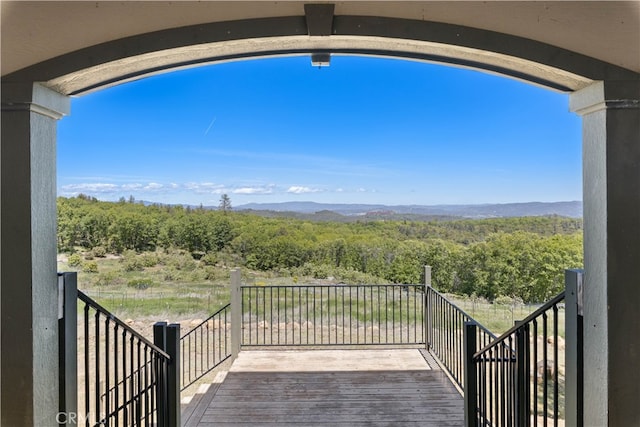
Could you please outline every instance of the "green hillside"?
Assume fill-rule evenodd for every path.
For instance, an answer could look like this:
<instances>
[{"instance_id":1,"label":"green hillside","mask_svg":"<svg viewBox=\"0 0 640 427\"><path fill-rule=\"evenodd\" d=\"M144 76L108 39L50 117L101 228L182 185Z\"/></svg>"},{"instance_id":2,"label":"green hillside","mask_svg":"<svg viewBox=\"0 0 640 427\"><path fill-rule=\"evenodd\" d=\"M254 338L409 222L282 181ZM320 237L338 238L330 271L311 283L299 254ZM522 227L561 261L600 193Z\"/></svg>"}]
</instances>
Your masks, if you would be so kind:
<instances>
[{"instance_id":1,"label":"green hillside","mask_svg":"<svg viewBox=\"0 0 640 427\"><path fill-rule=\"evenodd\" d=\"M478 296L492 300L500 296L515 297L527 302L542 302L562 289L564 269L582 267L582 220L562 217L535 217L415 221L366 218L353 222L327 220L331 213L324 213L322 222L279 215L270 218L250 213L187 208L179 206L145 205L134 201L104 202L85 196L58 199L58 244L60 253L69 254L69 262L86 272L92 284L103 286L122 281L115 267L100 268L104 262L118 263L120 270L154 273L154 281L206 284L228 276L228 269L238 266L259 276L279 277L290 281L308 277L348 283L420 283L424 264L432 265L434 286L441 291Z\"/></svg>"}]
</instances>

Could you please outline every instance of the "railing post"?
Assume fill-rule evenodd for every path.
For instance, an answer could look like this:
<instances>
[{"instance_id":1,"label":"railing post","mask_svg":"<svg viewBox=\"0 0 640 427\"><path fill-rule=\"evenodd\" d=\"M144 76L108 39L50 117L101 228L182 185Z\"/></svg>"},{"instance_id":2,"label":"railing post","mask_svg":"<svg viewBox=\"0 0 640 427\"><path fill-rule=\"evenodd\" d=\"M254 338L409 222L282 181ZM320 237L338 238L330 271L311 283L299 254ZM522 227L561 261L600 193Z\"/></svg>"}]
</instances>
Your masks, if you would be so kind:
<instances>
[{"instance_id":1,"label":"railing post","mask_svg":"<svg viewBox=\"0 0 640 427\"><path fill-rule=\"evenodd\" d=\"M528 325L525 325L516 331L516 359L515 400L515 409L516 425L524 427L529 425L530 414L529 397L529 388L530 374L529 357L530 341ZM519 326L523 323L520 321L516 321L514 326Z\"/></svg>"},{"instance_id":2,"label":"railing post","mask_svg":"<svg viewBox=\"0 0 640 427\"><path fill-rule=\"evenodd\" d=\"M477 370L473 358L477 348L477 324L474 322L464 322L464 397L465 427L477 427L478 423L477 410Z\"/></svg>"},{"instance_id":3,"label":"railing post","mask_svg":"<svg viewBox=\"0 0 640 427\"><path fill-rule=\"evenodd\" d=\"M582 303L584 270L565 270L565 376L566 380L565 387L565 415L566 425L582 427L584 422L583 417L583 307Z\"/></svg>"},{"instance_id":4,"label":"railing post","mask_svg":"<svg viewBox=\"0 0 640 427\"><path fill-rule=\"evenodd\" d=\"M180 426L181 422L180 417L181 413L180 400L180 389L181 385L180 378L180 368L181 364L180 355L180 324L172 323L167 326L166 331L166 352L171 358L167 382L168 390L168 426Z\"/></svg>"},{"instance_id":5,"label":"railing post","mask_svg":"<svg viewBox=\"0 0 640 427\"><path fill-rule=\"evenodd\" d=\"M238 268L231 270L231 346L232 354L231 358L233 362L238 355L241 347L242 323L242 306L241 283L241 272Z\"/></svg>"},{"instance_id":6,"label":"railing post","mask_svg":"<svg viewBox=\"0 0 640 427\"><path fill-rule=\"evenodd\" d=\"M424 269L425 277L424 282L425 286L424 299L425 297L424 312L424 318L423 320L424 324L425 336L425 343L427 351L431 348L432 330L432 309L431 304L432 300L430 291L432 286L431 266L425 264Z\"/></svg>"},{"instance_id":7,"label":"railing post","mask_svg":"<svg viewBox=\"0 0 640 427\"><path fill-rule=\"evenodd\" d=\"M155 405L157 412L157 423L158 427L169 427L168 420L168 408L165 402L165 398L168 394L167 385L167 378L168 372L164 369L160 369L163 367L159 362L155 367L157 370L156 374L157 388L155 394ZM166 352L167 344L167 322L155 322L153 329L153 342L156 346Z\"/></svg>"},{"instance_id":8,"label":"railing post","mask_svg":"<svg viewBox=\"0 0 640 427\"><path fill-rule=\"evenodd\" d=\"M61 425L76 425L77 415L77 319L77 273L71 272L58 274L58 319L59 355L59 413L56 421Z\"/></svg>"}]
</instances>

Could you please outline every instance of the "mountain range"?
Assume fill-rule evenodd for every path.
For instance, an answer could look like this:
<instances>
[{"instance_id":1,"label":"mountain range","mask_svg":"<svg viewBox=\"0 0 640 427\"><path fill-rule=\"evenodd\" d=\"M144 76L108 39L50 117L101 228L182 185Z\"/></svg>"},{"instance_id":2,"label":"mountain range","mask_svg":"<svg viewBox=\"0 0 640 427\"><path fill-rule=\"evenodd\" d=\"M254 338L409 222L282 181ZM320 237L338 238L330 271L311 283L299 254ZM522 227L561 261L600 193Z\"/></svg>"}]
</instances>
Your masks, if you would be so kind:
<instances>
[{"instance_id":1,"label":"mountain range","mask_svg":"<svg viewBox=\"0 0 640 427\"><path fill-rule=\"evenodd\" d=\"M333 213L345 216L360 216L395 217L408 215L413 216L479 218L539 216L546 216L555 215L576 218L582 217L583 206L581 201L554 202L537 202L494 204L460 205L400 205L366 204L334 204L303 201L301 202L262 203L252 203L234 206L233 211L251 211L283 213L287 212L305 214L328 214Z\"/></svg>"}]
</instances>

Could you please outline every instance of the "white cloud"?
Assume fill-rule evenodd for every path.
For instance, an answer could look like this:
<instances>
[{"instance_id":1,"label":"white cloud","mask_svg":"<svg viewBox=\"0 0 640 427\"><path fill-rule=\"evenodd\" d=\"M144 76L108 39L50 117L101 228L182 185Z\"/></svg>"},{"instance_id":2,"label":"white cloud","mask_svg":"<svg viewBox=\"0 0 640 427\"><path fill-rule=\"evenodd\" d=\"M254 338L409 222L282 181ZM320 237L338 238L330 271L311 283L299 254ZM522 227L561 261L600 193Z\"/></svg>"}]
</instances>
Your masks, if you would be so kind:
<instances>
[{"instance_id":1,"label":"white cloud","mask_svg":"<svg viewBox=\"0 0 640 427\"><path fill-rule=\"evenodd\" d=\"M153 182L149 183L143 188L146 190L159 190L164 188L164 185L159 183Z\"/></svg>"},{"instance_id":2,"label":"white cloud","mask_svg":"<svg viewBox=\"0 0 640 427\"><path fill-rule=\"evenodd\" d=\"M318 189L314 189L309 187L301 186L291 186L287 191L287 193L300 194L312 193L316 193L321 191L323 190Z\"/></svg>"},{"instance_id":3,"label":"white cloud","mask_svg":"<svg viewBox=\"0 0 640 427\"><path fill-rule=\"evenodd\" d=\"M59 189L59 195L68 197L75 196L81 193L90 195L110 197L118 197L134 195L138 198L153 198L154 194L181 194L183 198L184 193L218 195L226 194L245 195L252 195L299 194L304 194L326 192L324 189L305 186L297 186L281 187L275 184L254 183L242 185L228 185L212 182L163 183L152 181L145 183L134 182L122 183L85 183L62 185ZM345 191L339 188L338 192Z\"/></svg>"},{"instance_id":4,"label":"white cloud","mask_svg":"<svg viewBox=\"0 0 640 427\"><path fill-rule=\"evenodd\" d=\"M121 185L122 190L129 191L134 191L143 189L145 187L141 184L137 183L134 183L130 184L125 184Z\"/></svg>"},{"instance_id":5,"label":"white cloud","mask_svg":"<svg viewBox=\"0 0 640 427\"><path fill-rule=\"evenodd\" d=\"M80 184L72 184L66 185L61 188L63 192L68 194L91 193L106 194L116 192L120 190L120 186L118 185L107 183L82 183Z\"/></svg>"},{"instance_id":6,"label":"white cloud","mask_svg":"<svg viewBox=\"0 0 640 427\"><path fill-rule=\"evenodd\" d=\"M242 187L234 189L230 192L233 194L258 195L261 194L273 194L275 186L276 185L270 184L271 185L252 187Z\"/></svg>"},{"instance_id":7,"label":"white cloud","mask_svg":"<svg viewBox=\"0 0 640 427\"><path fill-rule=\"evenodd\" d=\"M84 183L63 185L61 188L61 195L73 196L81 193L92 194L107 194L130 193L145 191L151 191L156 192L165 189L165 185L155 182L151 182L147 184L135 183L116 184L110 183Z\"/></svg>"},{"instance_id":8,"label":"white cloud","mask_svg":"<svg viewBox=\"0 0 640 427\"><path fill-rule=\"evenodd\" d=\"M193 191L200 194L221 194L227 191L224 186L225 185L208 182L197 183L193 182L190 182L183 185L184 189Z\"/></svg>"}]
</instances>

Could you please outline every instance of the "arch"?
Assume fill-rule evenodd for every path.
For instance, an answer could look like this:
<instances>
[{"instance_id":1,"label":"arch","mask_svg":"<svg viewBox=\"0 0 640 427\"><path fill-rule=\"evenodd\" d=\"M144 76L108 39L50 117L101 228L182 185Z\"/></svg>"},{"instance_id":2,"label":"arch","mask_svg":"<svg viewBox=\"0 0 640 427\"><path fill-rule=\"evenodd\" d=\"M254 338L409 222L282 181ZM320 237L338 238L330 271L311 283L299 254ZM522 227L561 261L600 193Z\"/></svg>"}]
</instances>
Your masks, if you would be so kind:
<instances>
[{"instance_id":1,"label":"arch","mask_svg":"<svg viewBox=\"0 0 640 427\"><path fill-rule=\"evenodd\" d=\"M378 55L444 63L497 73L572 94L571 109L584 116L585 292L585 323L589 329L585 345L585 417L597 425L627 425L639 419L640 372L621 368L634 365L640 350L640 316L634 315L640 302L640 290L634 270L640 255L640 81L637 57L637 18L631 18L631 35L617 40L632 40L630 46L610 46L633 57L631 70L604 60L606 48L595 49L595 58L566 47L582 43L547 44L512 29L502 32L498 20L484 20L484 28L472 28L473 17L463 10L471 2L423 2L428 6L452 7L452 14L466 15L463 20L424 21L424 8L400 1L403 10L393 11L393 2L382 6L366 3L373 11L370 15L352 14L333 15L332 4L302 10L300 2L250 3L261 11L241 10L230 1L215 7L234 9L228 21L194 24L196 20L188 18L183 26L173 28L169 18L157 15L154 29L117 38L118 21L105 23L106 38L34 64L30 63L2 76L2 212L2 345L15 350L2 353L2 425L50 425L57 409L57 361L50 355L57 350L55 269L55 121L69 110L69 95L77 95L160 72L214 62L273 55L305 55L316 53ZM563 17L583 13L591 19L607 12L613 2L568 2ZM493 10L506 9L505 15L517 22L519 2L494 2ZM619 10L638 11L637 2L619 2ZM362 11L358 2L343 2L344 10ZM62 10L72 10L74 2L63 2ZM29 26L26 13L16 25ZM547 40L562 42L566 32ZM535 19L535 11L527 10L527 20ZM127 1L112 8L129 8ZM13 50L30 51L28 45ZM609 28L600 26L601 35ZM6 52L3 36L3 62ZM26 8L43 7L34 3Z\"/></svg>"},{"instance_id":2,"label":"arch","mask_svg":"<svg viewBox=\"0 0 640 427\"><path fill-rule=\"evenodd\" d=\"M216 62L277 55L309 55L315 53L375 55L442 63L483 70L512 77L561 91L574 91L585 87L597 80L626 80L634 77L635 72L592 58L543 43L507 34L444 23L394 18L362 16L336 16L332 18L330 36L311 35L306 24L313 16L292 16L241 20L183 27L123 38L83 49L48 60L4 76L4 81L39 81L57 92L67 95L77 95L160 72Z\"/></svg>"}]
</instances>

